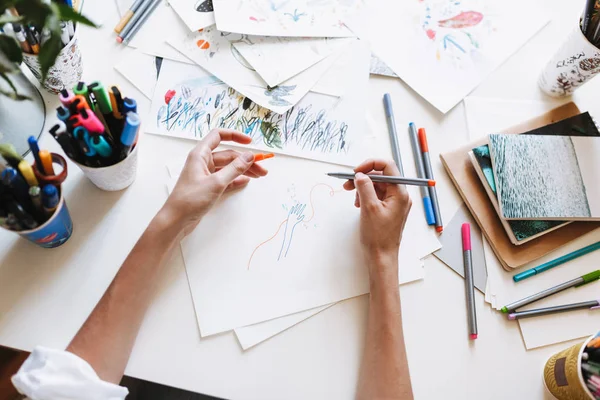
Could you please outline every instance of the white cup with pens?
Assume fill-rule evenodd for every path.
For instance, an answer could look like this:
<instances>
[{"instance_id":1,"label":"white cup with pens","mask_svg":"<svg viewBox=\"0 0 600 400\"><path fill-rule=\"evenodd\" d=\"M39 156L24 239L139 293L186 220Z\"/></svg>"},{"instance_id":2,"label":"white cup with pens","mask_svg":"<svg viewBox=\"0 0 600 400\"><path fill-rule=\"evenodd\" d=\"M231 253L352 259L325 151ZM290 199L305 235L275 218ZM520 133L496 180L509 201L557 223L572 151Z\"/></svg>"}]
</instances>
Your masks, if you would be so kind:
<instances>
[{"instance_id":1,"label":"white cup with pens","mask_svg":"<svg viewBox=\"0 0 600 400\"><path fill-rule=\"evenodd\" d=\"M541 89L547 94L554 97L562 97L571 95L574 91L597 75L600 71L600 35L600 14L593 16L597 0L587 0L585 9L580 23L571 33L558 51L543 69L538 82Z\"/></svg>"},{"instance_id":2,"label":"white cup with pens","mask_svg":"<svg viewBox=\"0 0 600 400\"><path fill-rule=\"evenodd\" d=\"M138 155L137 144L141 124L135 100L122 97L118 87L112 86L108 91L99 81L87 85L83 82L78 82L71 91L64 89L59 95L62 106L57 109L57 116L64 124L58 124L50 129L50 133L59 143L68 157L80 168L89 180L99 188L106 191L118 191L126 188L134 182L136 176Z\"/></svg>"}]
</instances>

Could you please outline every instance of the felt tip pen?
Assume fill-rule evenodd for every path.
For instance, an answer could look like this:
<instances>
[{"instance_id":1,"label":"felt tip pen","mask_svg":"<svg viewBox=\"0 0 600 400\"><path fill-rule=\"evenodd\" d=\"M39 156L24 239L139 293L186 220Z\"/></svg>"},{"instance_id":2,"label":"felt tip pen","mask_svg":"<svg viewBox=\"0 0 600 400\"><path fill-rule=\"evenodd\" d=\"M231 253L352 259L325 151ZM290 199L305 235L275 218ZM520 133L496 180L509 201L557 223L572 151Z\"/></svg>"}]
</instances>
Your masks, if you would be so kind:
<instances>
[{"instance_id":1,"label":"felt tip pen","mask_svg":"<svg viewBox=\"0 0 600 400\"><path fill-rule=\"evenodd\" d=\"M42 195L41 193L42 201L42 205L44 210L48 215L52 215L52 214L56 209L59 203L59 196L58 191L56 187L52 185L47 185L42 188Z\"/></svg>"},{"instance_id":2,"label":"felt tip pen","mask_svg":"<svg viewBox=\"0 0 600 400\"><path fill-rule=\"evenodd\" d=\"M6 168L0 176L0 178L5 186L7 186L11 189L13 196L18 202L22 204L26 203L29 199L29 186L23 178L19 174L16 169L12 168Z\"/></svg>"},{"instance_id":3,"label":"felt tip pen","mask_svg":"<svg viewBox=\"0 0 600 400\"><path fill-rule=\"evenodd\" d=\"M52 156L50 152L46 150L41 150L39 153L39 157L41 161L41 165L44 172L37 167L37 160L36 163L36 168L38 168L38 171L44 175L49 176L53 176L55 175L53 167L53 163Z\"/></svg>"},{"instance_id":4,"label":"felt tip pen","mask_svg":"<svg viewBox=\"0 0 600 400\"><path fill-rule=\"evenodd\" d=\"M385 114L386 114L386 119L388 126L388 130L393 157L396 165L399 171L401 176L404 176L402 161L399 144L392 104L390 94L386 93L383 98Z\"/></svg>"},{"instance_id":5,"label":"felt tip pen","mask_svg":"<svg viewBox=\"0 0 600 400\"><path fill-rule=\"evenodd\" d=\"M131 25L131 28L127 34L122 33L117 39L117 41L124 44L128 44L133 38L149 18L154 11L163 0L149 0L150 4L147 9L139 12L141 15L137 21ZM138 13L137 12L130 21L131 22L135 19Z\"/></svg>"},{"instance_id":6,"label":"felt tip pen","mask_svg":"<svg viewBox=\"0 0 600 400\"><path fill-rule=\"evenodd\" d=\"M134 13L127 23L124 25L116 39L118 43L122 43L124 39L134 27L137 23L143 16L146 11L151 5L153 0L146 0L139 5Z\"/></svg>"},{"instance_id":7,"label":"felt tip pen","mask_svg":"<svg viewBox=\"0 0 600 400\"><path fill-rule=\"evenodd\" d=\"M81 95L75 95L69 107L69 111L74 115L76 114L80 111L85 109L89 109L91 110L90 104L85 96Z\"/></svg>"},{"instance_id":8,"label":"felt tip pen","mask_svg":"<svg viewBox=\"0 0 600 400\"><path fill-rule=\"evenodd\" d=\"M374 182L394 184L400 184L416 186L435 186L435 181L431 180L414 178L408 178L396 176L373 175L365 174ZM354 180L355 176L355 173L327 173L328 176L340 179Z\"/></svg>"},{"instance_id":9,"label":"felt tip pen","mask_svg":"<svg viewBox=\"0 0 600 400\"><path fill-rule=\"evenodd\" d=\"M478 338L477 322L474 289L473 264L471 250L471 241L470 224L464 223L461 228L463 249L463 257L465 281L468 326L470 339L474 340Z\"/></svg>"},{"instance_id":10,"label":"felt tip pen","mask_svg":"<svg viewBox=\"0 0 600 400\"><path fill-rule=\"evenodd\" d=\"M254 162L262 161L268 159L272 158L275 156L274 153L260 153L254 155Z\"/></svg>"},{"instance_id":11,"label":"felt tip pen","mask_svg":"<svg viewBox=\"0 0 600 400\"><path fill-rule=\"evenodd\" d=\"M37 211L41 212L42 210L41 194L41 190L39 186L31 186L29 190L29 195L32 202Z\"/></svg>"},{"instance_id":12,"label":"felt tip pen","mask_svg":"<svg viewBox=\"0 0 600 400\"><path fill-rule=\"evenodd\" d=\"M94 157L97 153L94 147L91 146L90 137L89 131L82 126L77 126L73 132L73 136L76 140L82 152L88 157Z\"/></svg>"},{"instance_id":13,"label":"felt tip pen","mask_svg":"<svg viewBox=\"0 0 600 400\"><path fill-rule=\"evenodd\" d=\"M137 102L133 99L127 97L123 99L123 113L126 114L129 112L137 112Z\"/></svg>"},{"instance_id":14,"label":"felt tip pen","mask_svg":"<svg viewBox=\"0 0 600 400\"><path fill-rule=\"evenodd\" d=\"M64 89L60 91L59 95L59 99L60 101L63 105L64 106L68 108L72 101L74 96L72 92L66 89Z\"/></svg>"},{"instance_id":15,"label":"felt tip pen","mask_svg":"<svg viewBox=\"0 0 600 400\"><path fill-rule=\"evenodd\" d=\"M63 106L59 106L56 110L58 119L64 122L65 121L70 117L70 110Z\"/></svg>"},{"instance_id":16,"label":"felt tip pen","mask_svg":"<svg viewBox=\"0 0 600 400\"><path fill-rule=\"evenodd\" d=\"M38 182L36 178L33 170L31 166L27 161L24 160L19 163L18 168L19 171L29 186L38 186Z\"/></svg>"},{"instance_id":17,"label":"felt tip pen","mask_svg":"<svg viewBox=\"0 0 600 400\"><path fill-rule=\"evenodd\" d=\"M512 313L508 315L508 320L516 320L518 319L534 317L571 311L583 309L596 310L600 310L600 300L593 300L584 302L562 305L551 307L530 310Z\"/></svg>"},{"instance_id":18,"label":"felt tip pen","mask_svg":"<svg viewBox=\"0 0 600 400\"><path fill-rule=\"evenodd\" d=\"M121 159L125 159L129 154L134 143L140 127L141 121L137 113L133 112L126 113L125 123L121 135L120 140L122 147L120 155Z\"/></svg>"},{"instance_id":19,"label":"felt tip pen","mask_svg":"<svg viewBox=\"0 0 600 400\"><path fill-rule=\"evenodd\" d=\"M26 37L29 44L30 44L31 48L33 54L39 54L40 48L39 42L38 41L35 35L31 30L27 29L26 28L25 33Z\"/></svg>"},{"instance_id":20,"label":"felt tip pen","mask_svg":"<svg viewBox=\"0 0 600 400\"><path fill-rule=\"evenodd\" d=\"M599 249L600 249L600 242L595 242L597 243L592 244L550 261L542 264L538 266L515 275L513 277L514 282L519 282L551 269L555 267Z\"/></svg>"},{"instance_id":21,"label":"felt tip pen","mask_svg":"<svg viewBox=\"0 0 600 400\"><path fill-rule=\"evenodd\" d=\"M44 166L43 166L39 155L40 151L37 140L34 136L30 136L28 139L28 144L34 158L37 167L39 172L45 175L45 171Z\"/></svg>"},{"instance_id":22,"label":"felt tip pen","mask_svg":"<svg viewBox=\"0 0 600 400\"><path fill-rule=\"evenodd\" d=\"M112 86L109 94L114 117L118 119L123 119L123 113L122 115L123 105L123 101L120 90L117 86Z\"/></svg>"},{"instance_id":23,"label":"felt tip pen","mask_svg":"<svg viewBox=\"0 0 600 400\"><path fill-rule=\"evenodd\" d=\"M112 149L106 140L102 135L96 135L90 138L89 144L100 156L104 158L108 158L112 156Z\"/></svg>"},{"instance_id":24,"label":"felt tip pen","mask_svg":"<svg viewBox=\"0 0 600 400\"><path fill-rule=\"evenodd\" d=\"M27 53L32 54L33 52L29 43L28 42L24 32L22 26L18 24L14 24L14 32L16 39L19 43L23 52Z\"/></svg>"},{"instance_id":25,"label":"felt tip pen","mask_svg":"<svg viewBox=\"0 0 600 400\"><path fill-rule=\"evenodd\" d=\"M76 121L81 125L85 127L90 133L104 133L104 125L92 111L88 109L82 109L78 115L74 116Z\"/></svg>"},{"instance_id":26,"label":"felt tip pen","mask_svg":"<svg viewBox=\"0 0 600 400\"><path fill-rule=\"evenodd\" d=\"M13 200L5 202L9 212L15 216L16 216L22 226L26 229L35 229L38 225L34 218L23 208L21 204L18 203Z\"/></svg>"},{"instance_id":27,"label":"felt tip pen","mask_svg":"<svg viewBox=\"0 0 600 400\"><path fill-rule=\"evenodd\" d=\"M504 313L509 313L519 308L550 296L573 287L577 288L598 280L600 279L600 269L592 272L542 291L533 295L517 301L505 306L500 310Z\"/></svg>"},{"instance_id":28,"label":"felt tip pen","mask_svg":"<svg viewBox=\"0 0 600 400\"><path fill-rule=\"evenodd\" d=\"M110 99L108 94L102 83L98 81L95 81L88 86L88 90L91 90L94 95L97 104L102 114L108 114L112 113L112 108Z\"/></svg>"},{"instance_id":29,"label":"felt tip pen","mask_svg":"<svg viewBox=\"0 0 600 400\"><path fill-rule=\"evenodd\" d=\"M426 177L417 131L415 124L411 121L408 128L416 168L417 172L417 177L420 178L425 179ZM420 187L421 194L426 218L428 225L435 225L435 216L428 188L424 187Z\"/></svg>"},{"instance_id":30,"label":"felt tip pen","mask_svg":"<svg viewBox=\"0 0 600 400\"><path fill-rule=\"evenodd\" d=\"M424 128L419 128L418 133L420 148L422 155L423 164L424 164L425 175L427 179L435 179L434 176L429 154L426 132ZM443 226L436 188L434 187L430 187L429 190L436 222L435 223L437 233L443 231Z\"/></svg>"},{"instance_id":31,"label":"felt tip pen","mask_svg":"<svg viewBox=\"0 0 600 400\"><path fill-rule=\"evenodd\" d=\"M79 81L75 86L74 85L73 92L75 95L79 95L84 97L88 105L88 109L94 110L94 105L90 97L87 85L83 82Z\"/></svg>"},{"instance_id":32,"label":"felt tip pen","mask_svg":"<svg viewBox=\"0 0 600 400\"><path fill-rule=\"evenodd\" d=\"M8 163L13 168L17 169L19 164L23 159L16 151L16 150L12 144L8 144L0 144L0 154Z\"/></svg>"},{"instance_id":33,"label":"felt tip pen","mask_svg":"<svg viewBox=\"0 0 600 400\"><path fill-rule=\"evenodd\" d=\"M114 30L115 33L119 34L130 20L143 2L145 1L143 0L136 0L132 5L129 10L127 10L115 27Z\"/></svg>"}]
</instances>

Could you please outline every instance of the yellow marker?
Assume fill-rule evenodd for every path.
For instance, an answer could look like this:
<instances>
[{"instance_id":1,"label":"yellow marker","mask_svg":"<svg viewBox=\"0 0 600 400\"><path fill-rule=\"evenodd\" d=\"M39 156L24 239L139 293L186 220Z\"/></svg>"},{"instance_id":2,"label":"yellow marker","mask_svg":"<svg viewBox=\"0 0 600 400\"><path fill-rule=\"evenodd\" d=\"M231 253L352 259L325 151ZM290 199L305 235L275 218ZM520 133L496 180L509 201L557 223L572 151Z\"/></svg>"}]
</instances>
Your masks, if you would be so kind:
<instances>
[{"instance_id":1,"label":"yellow marker","mask_svg":"<svg viewBox=\"0 0 600 400\"><path fill-rule=\"evenodd\" d=\"M21 174L24 178L30 187L33 186L37 186L39 185L32 168L30 164L27 161L23 160L18 164L18 168Z\"/></svg>"}]
</instances>

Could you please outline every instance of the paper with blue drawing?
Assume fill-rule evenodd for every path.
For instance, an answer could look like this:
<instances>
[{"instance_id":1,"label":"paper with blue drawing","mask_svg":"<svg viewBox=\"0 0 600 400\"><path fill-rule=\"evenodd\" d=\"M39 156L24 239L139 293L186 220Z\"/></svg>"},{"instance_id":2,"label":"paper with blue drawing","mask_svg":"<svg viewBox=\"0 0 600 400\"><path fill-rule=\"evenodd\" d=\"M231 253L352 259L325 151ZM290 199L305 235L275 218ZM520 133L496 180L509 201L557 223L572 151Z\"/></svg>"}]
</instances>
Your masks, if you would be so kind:
<instances>
[{"instance_id":1,"label":"paper with blue drawing","mask_svg":"<svg viewBox=\"0 0 600 400\"><path fill-rule=\"evenodd\" d=\"M341 98L311 92L282 115L256 104L198 66L164 61L154 94L150 114L146 128L149 133L199 140L213 128L221 127L240 130L253 138L253 148L348 165L355 165L367 156L361 147L366 125L364 114L355 112L362 106L368 83L368 48L361 47L361 52L355 52L355 48L349 48L354 58L350 68L341 76L347 76L354 85L354 91Z\"/></svg>"}]
</instances>

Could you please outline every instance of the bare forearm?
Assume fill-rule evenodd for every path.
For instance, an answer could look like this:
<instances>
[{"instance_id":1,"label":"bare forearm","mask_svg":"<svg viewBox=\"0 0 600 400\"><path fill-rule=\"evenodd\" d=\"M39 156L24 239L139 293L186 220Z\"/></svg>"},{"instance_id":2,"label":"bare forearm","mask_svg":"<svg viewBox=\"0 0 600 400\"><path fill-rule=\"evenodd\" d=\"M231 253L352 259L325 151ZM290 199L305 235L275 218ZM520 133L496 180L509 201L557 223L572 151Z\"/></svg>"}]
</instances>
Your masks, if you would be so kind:
<instances>
[{"instance_id":1,"label":"bare forearm","mask_svg":"<svg viewBox=\"0 0 600 400\"><path fill-rule=\"evenodd\" d=\"M396 399L409 400L413 398L403 333L400 301L396 269L387 267L382 269L380 265L376 271L391 271L396 276L389 276L372 274L369 313L366 341L359 381L357 398L361 400L380 399ZM397 263L397 256L390 256L370 262L377 263Z\"/></svg>"},{"instance_id":2,"label":"bare forearm","mask_svg":"<svg viewBox=\"0 0 600 400\"><path fill-rule=\"evenodd\" d=\"M123 375L130 353L144 316L157 286L161 278L163 267L182 236L179 228L171 223L168 213L162 209L152 221L127 258L104 295L68 347L67 350L88 361L102 379L111 382L118 383Z\"/></svg>"}]
</instances>

